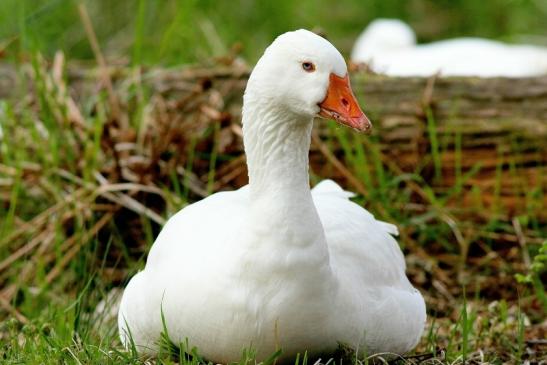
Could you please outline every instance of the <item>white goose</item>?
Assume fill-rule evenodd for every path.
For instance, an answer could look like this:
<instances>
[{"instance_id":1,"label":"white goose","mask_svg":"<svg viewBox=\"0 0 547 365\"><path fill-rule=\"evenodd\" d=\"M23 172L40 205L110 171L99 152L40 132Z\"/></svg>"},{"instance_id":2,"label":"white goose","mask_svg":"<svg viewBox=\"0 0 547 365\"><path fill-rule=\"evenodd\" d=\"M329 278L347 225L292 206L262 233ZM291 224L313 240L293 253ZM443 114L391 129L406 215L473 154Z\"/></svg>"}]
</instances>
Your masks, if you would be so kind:
<instances>
[{"instance_id":1,"label":"white goose","mask_svg":"<svg viewBox=\"0 0 547 365\"><path fill-rule=\"evenodd\" d=\"M394 19L377 19L370 23L368 27L362 32L355 43L351 56L352 61L368 63L373 71L393 76L430 76L438 72L445 76L513 77L529 77L547 74L547 48L529 45L512 45L481 38L459 38L419 45L416 44L416 37L412 29L404 22Z\"/></svg>"},{"instance_id":2,"label":"white goose","mask_svg":"<svg viewBox=\"0 0 547 365\"><path fill-rule=\"evenodd\" d=\"M154 354L162 331L162 312L169 337L175 344L187 341L207 359L223 363L240 360L242 349L255 349L258 359L264 359L279 348L286 358L305 351L311 354L335 350L339 342L368 353L381 352L405 353L416 345L423 331L426 315L423 297L407 280L403 255L392 234L396 234L396 227L376 220L369 212L349 200L352 195L330 180L323 181L310 191L308 171L308 156L313 118L317 116L331 117L357 130L366 131L371 127L352 93L344 59L328 41L304 29L280 35L266 50L250 76L244 97L243 116L244 141L249 173L249 185L235 191L217 193L180 211L168 221L150 251L145 269L134 276L125 290L119 312L120 337L127 347L133 342L139 351Z\"/></svg>"}]
</instances>

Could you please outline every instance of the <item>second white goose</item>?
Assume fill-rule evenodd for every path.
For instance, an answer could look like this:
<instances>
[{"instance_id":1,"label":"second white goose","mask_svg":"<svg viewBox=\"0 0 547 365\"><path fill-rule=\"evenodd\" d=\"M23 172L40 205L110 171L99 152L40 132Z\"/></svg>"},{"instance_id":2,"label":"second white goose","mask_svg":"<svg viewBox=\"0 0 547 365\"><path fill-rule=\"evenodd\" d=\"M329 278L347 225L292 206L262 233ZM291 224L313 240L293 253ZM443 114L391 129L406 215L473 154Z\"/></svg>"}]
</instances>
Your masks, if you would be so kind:
<instances>
[{"instance_id":1,"label":"second white goose","mask_svg":"<svg viewBox=\"0 0 547 365\"><path fill-rule=\"evenodd\" d=\"M351 54L352 61L359 63L364 61L375 72L392 76L430 76L438 72L443 76L515 77L528 77L542 75L547 75L547 48L533 45L513 45L487 39L469 37L452 39L425 44L416 44L416 37L412 29L404 22L394 19L377 19L370 23L357 39Z\"/></svg>"}]
</instances>

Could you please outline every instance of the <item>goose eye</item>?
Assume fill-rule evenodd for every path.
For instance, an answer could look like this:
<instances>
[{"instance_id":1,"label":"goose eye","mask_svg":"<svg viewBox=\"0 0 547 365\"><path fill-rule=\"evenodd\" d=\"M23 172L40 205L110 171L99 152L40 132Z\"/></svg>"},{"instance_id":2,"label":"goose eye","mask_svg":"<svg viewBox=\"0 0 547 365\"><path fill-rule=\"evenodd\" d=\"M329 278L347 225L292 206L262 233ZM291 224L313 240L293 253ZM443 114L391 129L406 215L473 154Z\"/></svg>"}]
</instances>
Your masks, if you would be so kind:
<instances>
[{"instance_id":1,"label":"goose eye","mask_svg":"<svg viewBox=\"0 0 547 365\"><path fill-rule=\"evenodd\" d=\"M315 70L315 65L311 62L303 62L302 65L303 70L305 70L307 72L314 72Z\"/></svg>"}]
</instances>

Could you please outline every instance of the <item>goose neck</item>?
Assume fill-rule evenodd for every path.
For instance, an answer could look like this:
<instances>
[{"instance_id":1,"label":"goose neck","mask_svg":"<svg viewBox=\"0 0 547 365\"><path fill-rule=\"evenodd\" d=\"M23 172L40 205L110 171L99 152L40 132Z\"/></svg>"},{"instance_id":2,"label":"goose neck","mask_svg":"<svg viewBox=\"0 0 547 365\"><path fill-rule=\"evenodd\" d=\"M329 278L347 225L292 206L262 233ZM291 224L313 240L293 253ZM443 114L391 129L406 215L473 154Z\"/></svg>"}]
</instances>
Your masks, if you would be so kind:
<instances>
[{"instance_id":1,"label":"goose neck","mask_svg":"<svg viewBox=\"0 0 547 365\"><path fill-rule=\"evenodd\" d=\"M266 104L258 108L253 105L244 107L243 116L243 128L245 152L247 157L250 190L252 199L257 200L264 198L288 200L298 196L298 200L307 199L311 201L309 182L309 159L308 159L313 118L299 116L284 109Z\"/></svg>"}]
</instances>

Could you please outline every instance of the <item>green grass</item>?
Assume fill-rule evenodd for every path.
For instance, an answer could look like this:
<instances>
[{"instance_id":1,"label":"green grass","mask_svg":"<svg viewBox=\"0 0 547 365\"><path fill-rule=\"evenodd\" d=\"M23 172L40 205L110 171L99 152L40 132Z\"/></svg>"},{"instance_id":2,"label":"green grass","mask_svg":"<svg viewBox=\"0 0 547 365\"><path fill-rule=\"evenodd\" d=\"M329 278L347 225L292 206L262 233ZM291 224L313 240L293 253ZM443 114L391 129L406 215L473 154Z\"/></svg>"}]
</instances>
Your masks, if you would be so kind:
<instances>
[{"instance_id":1,"label":"green grass","mask_svg":"<svg viewBox=\"0 0 547 365\"><path fill-rule=\"evenodd\" d=\"M153 99L142 98L136 114L128 110L129 121L136 135L144 135L136 149L160 156L160 162L168 164L179 158L173 151L184 151L183 158L177 163L195 174L178 175L173 172L152 171L154 177L146 185L151 193L131 195L132 189L145 189L137 183L123 182L122 186L110 182L106 191L96 176L99 171L111 180L116 178L116 172L104 168L116 158L107 139L109 124L109 99L105 96L96 97L92 107L85 107L88 99L82 99L82 113L90 128L68 126L68 108L51 87L52 74L37 55L32 74L19 77L37 85L33 99L15 98L4 102L2 124L3 132L13 138L3 140L0 167L5 184L2 190L2 214L0 248L0 262L24 245L37 241L38 248L23 255L0 273L5 288L15 284L17 291L8 304L29 322L23 325L14 313L5 313L0 334L3 345L0 356L9 363L48 363L53 358L70 363L142 363L132 351L124 352L117 337L115 320L105 315L93 315L96 305L115 287L121 285L143 265L143 259L159 229L157 218L133 205L123 205L124 198L147 204L166 218L178 209L199 198L192 190L192 184L200 181L204 190L211 189L217 171L238 156L219 151L218 138L220 124L198 129L186 139L183 149L172 149L159 138L162 134L149 123L142 123ZM470 285L467 290L474 298L464 297L461 285L456 278L442 285L453 285L454 298L443 297L429 282L436 279L437 266L445 263L435 257L435 253L457 258L452 268L445 271L456 277L460 266L465 265L469 252L454 235L454 229L465 232L466 226L473 225L476 230L513 233L512 226L498 218L480 223L456 212L449 202L457 188L466 182L473 169L463 172L453 189L439 191L424 178L420 167L412 173L402 173L386 159L379 139L356 134L330 123L329 145L333 151L341 149L337 156L363 186L356 201L366 206L379 217L399 224L402 231L401 243L417 262L409 266L409 272L416 281L425 272L428 277L421 285L430 304L430 323L417 353L433 352L438 360L450 363L476 358L479 350L485 351L485 361L504 361L522 358L526 344L524 336L531 324L539 322L542 313L529 307L536 300L545 300L544 288L540 280L545 249L529 244L534 270L520 276L519 295L500 292L498 299ZM118 84L117 91L123 104L130 105L137 97L133 90L139 89L150 96L153 91L144 85ZM523 229L545 235L538 217L532 215L520 220ZM169 364L182 359L180 347L166 346L160 362ZM422 195L423 209L417 212L410 208L416 194ZM512 261L500 260L509 275L519 271ZM474 273L473 280L483 280L493 274L479 271ZM488 240L465 238L464 243L489 244ZM111 270L121 270L121 279L108 276ZM431 252L431 256L419 258L420 247ZM138 227L138 242L127 233ZM109 213L118 215L117 220L101 220ZM241 361L248 362L251 353L245 351ZM56 209L39 220L40 214ZM199 357L186 358L187 364ZM189 110L187 117L192 120L193 111ZM97 224L101 224L99 234L95 233ZM521 306L519 297L529 303ZM122 220L131 220L131 225L124 224ZM33 269L31 277L24 273ZM51 279L56 269L59 274Z\"/></svg>"},{"instance_id":2,"label":"green grass","mask_svg":"<svg viewBox=\"0 0 547 365\"><path fill-rule=\"evenodd\" d=\"M347 55L352 40L369 20L377 16L400 17L415 25L422 41L469 33L512 41L531 33L540 34L547 25L547 11L539 1L405 1L344 1L321 6L311 1L278 1L274 3L142 0L113 2L102 0L86 2L101 48L109 60L125 63L126 82L114 85L129 127L122 129L113 114L112 100L105 91L81 90L64 73L57 78L49 67L56 50L62 49L68 59L94 61L74 0L4 0L0 12L0 52L14 65L18 83L8 99L0 101L0 124L4 138L0 139L0 266L0 297L9 299L0 304L0 362L11 364L73 363L98 364L144 364L134 351L125 351L119 342L115 319L104 313L94 313L96 306L144 265L145 256L159 230L161 222L182 207L215 190L223 168L239 157L239 151L221 150L218 137L225 125L202 121L193 106L182 103L179 109L167 108L163 116L159 106L173 101L131 74L144 65L172 65L197 61L211 65L211 57L225 55L236 42L244 45L240 55L251 65L276 34L299 27L321 27ZM472 188L478 199L473 208L458 205L469 180L481 170L480 162L467 170L462 167L462 134L454 130L453 141L439 140L433 113L426 114L429 149L414 171L403 171L388 158L378 136L364 137L330 123L324 144L347 169L346 176L330 162L312 165L312 181L334 176L359 193L355 200L380 218L400 224L401 243L408 255L410 277L426 295L429 311L428 327L416 353L432 353L436 361L453 364L466 361L519 362L527 357L528 340L541 335L538 326L547 311L545 288L545 243L537 243L547 232L540 215L545 186L518 186L526 195L526 210L516 215L521 229L534 239L521 244L491 237L502 234L521 237L499 200L503 168L515 171L515 161L501 150L494 193L497 203L483 207L480 186ZM199 350L165 343L159 363L199 363ZM436 185L443 180L442 155L453 148L456 157L454 185L441 189ZM151 166L138 162L126 171L113 162L124 160L123 142L133 157L155 160ZM70 86L83 121L81 126L69 104L65 88ZM241 364L254 363L252 350L242 350ZM184 134L171 121L186 122ZM522 266L522 255L530 257L530 267ZM234 188L241 184L235 180L220 187ZM13 261L4 262L20 249L25 249ZM309 360L304 353L296 362L305 365ZM516 142L511 157L521 153ZM358 362L371 363L372 358L361 358ZM491 282L500 287L493 294ZM400 363L418 362L412 357ZM431 168L435 179L427 177ZM485 213L488 219L475 218ZM143 78L154 78L145 72Z\"/></svg>"},{"instance_id":3,"label":"green grass","mask_svg":"<svg viewBox=\"0 0 547 365\"><path fill-rule=\"evenodd\" d=\"M207 60L212 56L223 56L235 43L243 46L242 55L253 64L275 35L296 28L322 28L345 54L349 53L353 41L366 24L376 17L394 17L406 20L416 29L420 40L427 41L448 37L473 35L513 41L528 39L545 44L544 31L547 27L547 9L540 0L494 0L477 2L472 0L418 0L402 2L398 0L372 0L368 1L346 0L319 4L310 0L295 2L288 0L255 3L243 0L224 2L205 0L129 0L116 2L105 0L86 0L86 4L97 30L99 40L106 52L113 57L129 57L134 65L160 63L166 65ZM93 58L76 9L77 0L4 0L0 9L0 40L11 44L12 56L17 58L18 50L38 49L50 57L59 49L63 49L69 58L88 59Z\"/></svg>"}]
</instances>

